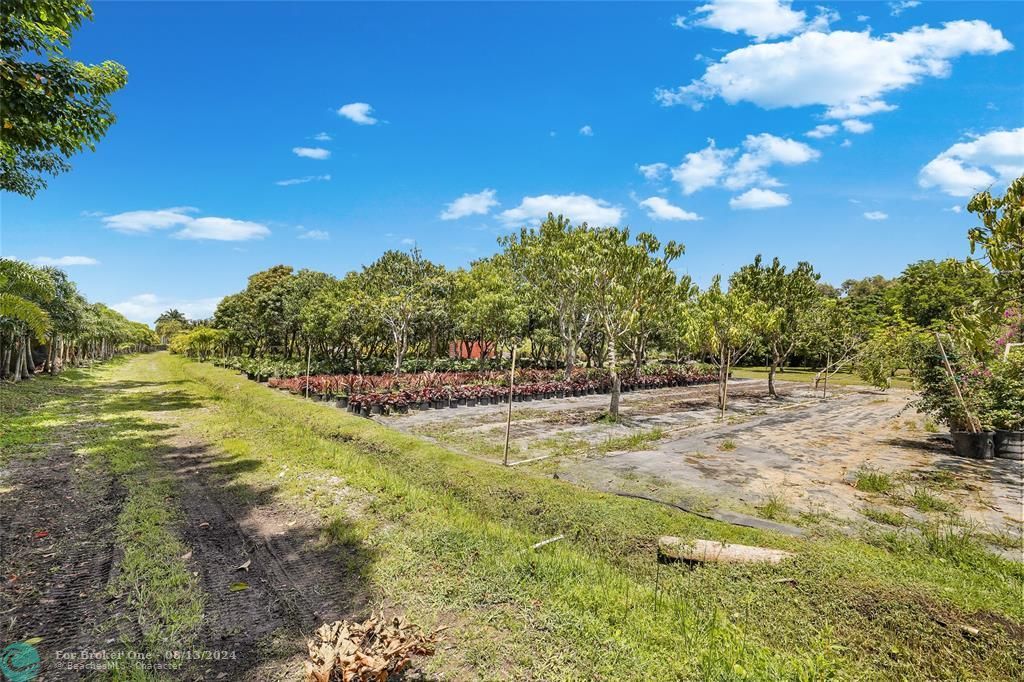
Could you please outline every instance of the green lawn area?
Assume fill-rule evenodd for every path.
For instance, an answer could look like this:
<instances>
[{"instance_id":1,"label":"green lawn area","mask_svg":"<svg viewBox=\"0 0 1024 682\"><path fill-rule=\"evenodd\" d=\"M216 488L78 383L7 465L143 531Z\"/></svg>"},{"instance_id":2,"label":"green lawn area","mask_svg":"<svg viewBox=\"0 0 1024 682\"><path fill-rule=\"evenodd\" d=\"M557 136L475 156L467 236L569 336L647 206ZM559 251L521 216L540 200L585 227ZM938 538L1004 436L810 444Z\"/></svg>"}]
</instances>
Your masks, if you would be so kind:
<instances>
[{"instance_id":1,"label":"green lawn area","mask_svg":"<svg viewBox=\"0 0 1024 682\"><path fill-rule=\"evenodd\" d=\"M134 358L114 368L62 382L142 382L169 386L187 402L173 412L178 426L215 449L239 489L272 489L275 500L328 521L358 515L357 532L345 532L342 542L362 545L372 560L364 575L375 597L425 626L448 625L436 655L421 662L429 673L449 679L763 680L770 679L1022 679L1024 662L1019 639L1024 618L1024 567L986 552L969 532L939 532L925 537L888 529L863 541L832 534L799 539L711 521L646 502L595 493L533 473L482 462L334 408L269 389L227 370L160 353ZM182 628L149 623L151 635L187 638L194 610L205 601L187 580L177 585L179 602L146 598L150 589L163 589L170 577L153 565L188 549L168 533L188 500L176 495L144 446L142 458L126 458L124 435L116 432L116 401L93 406L63 402L62 415L88 411L114 430L96 430L89 442L99 464L127 480L138 504L122 513L117 533L129 558L143 548L154 556L130 568L136 603L126 599L126 607ZM665 566L654 560L657 539L662 533L794 550L797 558L776 566ZM21 386L3 386L7 402L20 406L0 417L3 432L38 414L54 415L44 399L31 406L46 378ZM534 552L529 546L557 534L566 538ZM136 442L145 446L148 435L135 423ZM150 407L136 402L140 420ZM146 493L145 481L163 486ZM159 501L169 508L162 513L152 508Z\"/></svg>"},{"instance_id":2,"label":"green lawn area","mask_svg":"<svg viewBox=\"0 0 1024 682\"><path fill-rule=\"evenodd\" d=\"M787 367L784 372L777 372L776 379L780 381L788 381L812 383L819 370L811 368ZM733 378L739 378L762 379L767 380L769 372L768 368L761 366L754 367L737 367L733 369ZM852 372L841 371L829 377L829 383L847 386L865 386L866 382ZM908 377L898 375L892 379L891 385L893 388L912 389L912 383Z\"/></svg>"}]
</instances>

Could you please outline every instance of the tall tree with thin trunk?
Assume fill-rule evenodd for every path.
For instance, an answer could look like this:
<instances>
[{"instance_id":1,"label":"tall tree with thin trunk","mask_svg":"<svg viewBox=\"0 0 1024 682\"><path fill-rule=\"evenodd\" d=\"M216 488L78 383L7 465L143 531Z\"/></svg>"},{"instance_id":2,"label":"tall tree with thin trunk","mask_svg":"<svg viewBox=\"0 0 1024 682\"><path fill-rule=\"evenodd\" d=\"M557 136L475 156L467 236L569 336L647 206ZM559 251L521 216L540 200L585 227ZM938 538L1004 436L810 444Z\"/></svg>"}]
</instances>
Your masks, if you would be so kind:
<instances>
[{"instance_id":1,"label":"tall tree with thin trunk","mask_svg":"<svg viewBox=\"0 0 1024 682\"><path fill-rule=\"evenodd\" d=\"M684 252L683 246L674 242L668 242L660 256L661 243L650 233L639 233L634 243L630 243L628 229L602 228L587 233L590 242L592 285L590 289L590 305L604 335L608 351L608 367L611 389L609 416L613 419L618 419L621 384L618 350L624 339L636 330L649 310L652 299L675 287L676 275L668 266Z\"/></svg>"},{"instance_id":2,"label":"tall tree with thin trunk","mask_svg":"<svg viewBox=\"0 0 1024 682\"><path fill-rule=\"evenodd\" d=\"M762 303L771 313L771 324L765 328L761 339L769 352L770 366L768 384L769 396L778 397L775 384L775 374L797 347L809 322L809 317L815 303L822 295L817 284L820 277L809 263L801 262L793 269L788 271L776 257L769 266L763 263L761 255L757 255L752 264L744 266L730 277L730 290L743 290L750 299Z\"/></svg>"}]
</instances>

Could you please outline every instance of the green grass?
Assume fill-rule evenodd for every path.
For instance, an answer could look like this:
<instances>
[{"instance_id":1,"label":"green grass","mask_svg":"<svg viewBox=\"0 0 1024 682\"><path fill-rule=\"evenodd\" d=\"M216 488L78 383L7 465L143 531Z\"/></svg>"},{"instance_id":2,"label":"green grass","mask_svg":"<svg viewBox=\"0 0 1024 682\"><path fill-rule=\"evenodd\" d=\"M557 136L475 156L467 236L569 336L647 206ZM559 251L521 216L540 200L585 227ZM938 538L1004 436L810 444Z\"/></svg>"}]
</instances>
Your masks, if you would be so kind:
<instances>
[{"instance_id":1,"label":"green grass","mask_svg":"<svg viewBox=\"0 0 1024 682\"><path fill-rule=\"evenodd\" d=\"M923 487L916 487L911 495L909 499L910 504L916 509L921 512L936 512L949 513L956 510L955 505L932 494Z\"/></svg>"},{"instance_id":2,"label":"green grass","mask_svg":"<svg viewBox=\"0 0 1024 682\"><path fill-rule=\"evenodd\" d=\"M736 449L737 445L733 439L729 439L727 438L718 445L718 449L722 451L732 451Z\"/></svg>"},{"instance_id":3,"label":"green grass","mask_svg":"<svg viewBox=\"0 0 1024 682\"><path fill-rule=\"evenodd\" d=\"M896 527L904 527L907 523L907 518L900 512L879 507L865 507L860 511L864 516L874 522L885 525Z\"/></svg>"},{"instance_id":4,"label":"green grass","mask_svg":"<svg viewBox=\"0 0 1024 682\"><path fill-rule=\"evenodd\" d=\"M350 512L351 501L332 494L343 487L366 504L358 533L328 521L325 540L366 546L374 558L365 576L373 593L424 625L451 624L436 655L426 662L428 672L454 679L707 679L1017 679L1024 665L1005 629L986 624L980 641L957 641L936 622L975 624L987 613L1019 624L1024 618L1022 567L980 550L958 536L863 541L838 536L795 538L715 522L641 501L600 494L519 469L505 469L326 406L270 390L224 370L160 354L130 361L131 377L172 383L202 406L174 412L188 433L222 449L224 458L248 463L232 473L231 485L276 486L277 500L332 520ZM662 534L782 548L797 552L795 560L776 566L710 566L695 570L655 562L656 541ZM529 545L557 534L566 539L533 552Z\"/></svg>"},{"instance_id":5,"label":"green grass","mask_svg":"<svg viewBox=\"0 0 1024 682\"><path fill-rule=\"evenodd\" d=\"M812 383L819 370L808 368L786 368L784 372L776 372L776 381L788 381L808 383ZM856 386L867 386L866 382L854 373L842 371L829 377L828 381L829 385ZM761 365L756 367L737 367L732 370L734 378L762 379L767 380L770 371ZM914 388L911 381L907 376L898 375L892 379L891 384L893 388L909 389Z\"/></svg>"},{"instance_id":6,"label":"green grass","mask_svg":"<svg viewBox=\"0 0 1024 682\"><path fill-rule=\"evenodd\" d=\"M857 472L854 486L859 490L863 492L882 494L888 493L895 489L896 483L891 475L871 468L864 468Z\"/></svg>"},{"instance_id":7,"label":"green grass","mask_svg":"<svg viewBox=\"0 0 1024 682\"><path fill-rule=\"evenodd\" d=\"M182 557L188 550L177 535L182 516L174 501L178 493L172 479L156 467L154 457L159 446L161 427L143 417L146 411L158 407L161 395L140 393L135 400L125 401L123 393L99 391L107 384L120 380L129 368L122 357L89 369L69 370L56 377L41 377L17 385L0 387L5 397L0 423L6 458L40 459L63 438L84 461L75 470L78 495L97 494L97 481L110 476L124 492L123 502L113 511L115 542L120 556L115 576L108 586L108 596L118 604L116 615L103 624L108 633L139 631L141 638L119 637L120 650L129 654L114 661L106 674L113 679L153 679L151 673L137 663L145 656L160 657L166 652L191 648L203 619L203 598L196 581ZM21 436L26 432L33 434L31 438Z\"/></svg>"}]
</instances>

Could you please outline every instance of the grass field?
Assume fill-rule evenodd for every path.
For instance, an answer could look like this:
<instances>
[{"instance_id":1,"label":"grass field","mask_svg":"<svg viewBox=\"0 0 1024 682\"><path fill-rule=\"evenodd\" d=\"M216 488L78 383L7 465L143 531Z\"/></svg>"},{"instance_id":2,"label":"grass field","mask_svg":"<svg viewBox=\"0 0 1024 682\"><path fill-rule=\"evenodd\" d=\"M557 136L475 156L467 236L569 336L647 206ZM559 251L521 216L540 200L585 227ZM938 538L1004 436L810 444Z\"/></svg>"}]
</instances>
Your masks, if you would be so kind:
<instances>
[{"instance_id":1,"label":"grass field","mask_svg":"<svg viewBox=\"0 0 1024 682\"><path fill-rule=\"evenodd\" d=\"M145 638L122 641L122 647L156 651L170 643L184 647L203 645L196 615L222 596L207 592L182 569L190 548L184 523L193 502L161 463L167 424L212 451L223 491L255 509L272 503L322 524L321 543L339 543L367 558L357 566L341 561L327 573L357 572L374 604L382 604L427 627L448 626L435 656L419 662L428 671L453 679L1020 679L1024 674L1023 565L988 554L969 528L943 525L922 534L883 528L865 541L834 535L797 539L711 521L644 502L595 493L555 480L457 455L439 446L324 405L265 388L231 372L160 353L62 377L3 387L3 468L19 467L22 476L57 443L68 443L91 463L81 476L110 477L127 487L126 503L110 510L121 566L111 590L120 620L143 623ZM654 549L660 534L776 547L796 552L795 560L776 566L708 566L697 569L657 563ZM301 642L260 648L260 657L286 659L301 650ZM21 487L2 488L1 503L18 509ZM534 552L529 546L557 534L566 538Z\"/></svg>"},{"instance_id":2,"label":"grass field","mask_svg":"<svg viewBox=\"0 0 1024 682\"><path fill-rule=\"evenodd\" d=\"M810 368L787 367L784 372L776 372L776 379L780 381L787 381L812 383L819 370ZM769 369L761 365L756 367L735 367L732 374L734 378L768 379ZM830 376L828 380L830 384L849 386L865 386L866 382L854 373L841 371ZM891 380L891 388L913 389L911 381L907 377L898 375Z\"/></svg>"}]
</instances>

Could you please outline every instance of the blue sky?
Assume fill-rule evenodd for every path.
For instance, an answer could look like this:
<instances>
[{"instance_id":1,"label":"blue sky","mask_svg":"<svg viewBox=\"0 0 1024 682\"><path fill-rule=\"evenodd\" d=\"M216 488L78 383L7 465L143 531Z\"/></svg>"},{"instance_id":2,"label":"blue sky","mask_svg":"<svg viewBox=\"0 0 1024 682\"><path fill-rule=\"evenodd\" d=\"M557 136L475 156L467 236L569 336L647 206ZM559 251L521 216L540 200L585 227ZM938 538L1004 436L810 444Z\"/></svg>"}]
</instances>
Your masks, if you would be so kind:
<instances>
[{"instance_id":1,"label":"blue sky","mask_svg":"<svg viewBox=\"0 0 1024 682\"><path fill-rule=\"evenodd\" d=\"M71 56L90 62L114 59L128 67L130 83L112 101L119 120L94 152L75 156L72 169L32 200L4 195L2 253L39 262L97 261L66 268L92 300L102 300L145 322L172 304L195 316L208 315L219 297L242 288L248 274L281 262L340 274L370 262L385 249L419 245L427 257L454 267L496 251L496 238L551 208L594 222L618 223L687 244L678 268L704 284L716 273L728 274L758 254L812 262L830 283L878 273L891 276L916 259L966 256L970 215L955 211L974 187L1001 183L1024 168L1024 13L1012 2L829 3L716 1L708 4L146 3L95 3L95 20L76 35Z\"/></svg>"}]
</instances>

